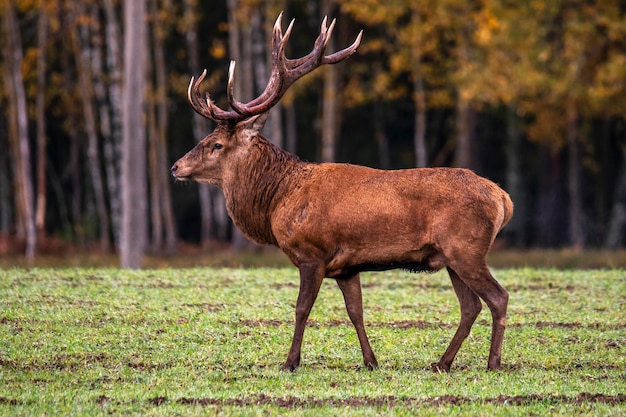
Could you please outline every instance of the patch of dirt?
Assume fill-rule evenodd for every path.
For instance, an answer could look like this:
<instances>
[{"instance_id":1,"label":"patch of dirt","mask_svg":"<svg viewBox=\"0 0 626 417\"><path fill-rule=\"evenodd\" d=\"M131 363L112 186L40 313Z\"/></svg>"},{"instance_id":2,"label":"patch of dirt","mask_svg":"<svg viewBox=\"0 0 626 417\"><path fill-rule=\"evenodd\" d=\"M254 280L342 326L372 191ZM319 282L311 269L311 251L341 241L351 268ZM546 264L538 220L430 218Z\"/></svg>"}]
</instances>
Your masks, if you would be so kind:
<instances>
[{"instance_id":1,"label":"patch of dirt","mask_svg":"<svg viewBox=\"0 0 626 417\"><path fill-rule=\"evenodd\" d=\"M430 329L455 328L456 324L451 323L437 322L431 322L416 320L401 320L399 321L390 322L382 323L373 323L369 326L374 327L389 327L403 329Z\"/></svg>"},{"instance_id":2,"label":"patch of dirt","mask_svg":"<svg viewBox=\"0 0 626 417\"><path fill-rule=\"evenodd\" d=\"M457 325L453 323L431 322L416 320L402 320L393 322L371 323L366 324L366 327L371 327L380 328L389 327L403 329L412 329L410 328L425 329L456 328ZM256 327L278 327L282 325L292 325L295 323L291 320L264 319L262 320L240 320L237 323L243 326ZM311 320L307 322L307 327L317 328L324 327L353 326L348 320L333 320L320 322ZM229 324L225 322L224 324Z\"/></svg>"},{"instance_id":3,"label":"patch of dirt","mask_svg":"<svg viewBox=\"0 0 626 417\"><path fill-rule=\"evenodd\" d=\"M22 402L22 401L14 399L4 398L6 397L0 397L0 405L8 405L15 406L24 404Z\"/></svg>"},{"instance_id":4,"label":"patch of dirt","mask_svg":"<svg viewBox=\"0 0 626 417\"><path fill-rule=\"evenodd\" d=\"M529 326L533 326L538 328L577 329L584 328L596 330L621 330L626 328L626 323L610 324L595 323L585 324L577 322L561 322L540 321L533 323L516 323L508 324L507 327L512 328L519 328ZM457 323L436 322L416 320L398 320L400 321L366 323L366 327L379 328L418 329L453 329L457 327ZM278 327L284 325L293 325L293 321L289 320L265 319L260 320L240 320L238 324L251 327ZM306 326L316 328L324 327L353 326L348 320L331 320L322 322L314 321L308 321ZM487 320L481 320L476 322L477 325L486 326L491 326L491 322Z\"/></svg>"},{"instance_id":5,"label":"patch of dirt","mask_svg":"<svg viewBox=\"0 0 626 417\"><path fill-rule=\"evenodd\" d=\"M149 403L155 406L159 406L169 400L165 397L159 396L148 400Z\"/></svg>"},{"instance_id":6,"label":"patch of dirt","mask_svg":"<svg viewBox=\"0 0 626 417\"><path fill-rule=\"evenodd\" d=\"M308 408L314 408L326 406L339 407L372 407L376 408L402 406L407 407L460 405L464 403L477 401L485 403L522 406L528 404L540 402L547 402L551 404L569 404L600 403L614 405L626 403L626 394L609 395L600 393L581 393L573 397L562 395L544 395L538 394L511 396L505 395L483 399L450 395L420 399L414 398L398 398L394 396L387 396L370 398L366 397L332 398L320 399L316 398L280 397L276 398L262 394L255 396L229 399L201 398L193 398L185 397L176 401L180 404L198 406L231 406L244 407L258 405L272 405L287 409Z\"/></svg>"},{"instance_id":7,"label":"patch of dirt","mask_svg":"<svg viewBox=\"0 0 626 417\"><path fill-rule=\"evenodd\" d=\"M221 311L225 309L225 305L223 304L214 304L203 302L205 303L197 303L189 304L191 303L183 304L182 305L183 307L198 308L199 308L204 311L213 312L217 312Z\"/></svg>"}]
</instances>

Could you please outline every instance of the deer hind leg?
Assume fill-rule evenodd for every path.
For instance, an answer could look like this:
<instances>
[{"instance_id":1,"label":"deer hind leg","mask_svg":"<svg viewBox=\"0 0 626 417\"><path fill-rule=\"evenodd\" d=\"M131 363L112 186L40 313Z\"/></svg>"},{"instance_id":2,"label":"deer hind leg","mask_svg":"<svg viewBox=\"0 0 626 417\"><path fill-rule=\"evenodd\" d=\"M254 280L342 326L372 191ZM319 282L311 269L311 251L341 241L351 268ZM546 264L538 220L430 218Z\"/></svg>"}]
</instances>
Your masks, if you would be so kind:
<instances>
[{"instance_id":1,"label":"deer hind leg","mask_svg":"<svg viewBox=\"0 0 626 417\"><path fill-rule=\"evenodd\" d=\"M482 260L478 267L466 267L452 266L460 279L472 292L485 301L490 310L492 317L492 327L491 342L487 368L490 370L500 369L502 348L506 323L506 315L508 303L508 293L492 276L485 262ZM447 358L444 353L442 360Z\"/></svg>"},{"instance_id":2,"label":"deer hind leg","mask_svg":"<svg viewBox=\"0 0 626 417\"><path fill-rule=\"evenodd\" d=\"M371 370L377 368L378 364L370 344L364 327L363 316L362 295L360 281L360 274L356 274L345 278L337 278L336 281L343 294L348 314L356 330L362 352L365 367Z\"/></svg>"},{"instance_id":3,"label":"deer hind leg","mask_svg":"<svg viewBox=\"0 0 626 417\"><path fill-rule=\"evenodd\" d=\"M300 284L299 293L296 304L296 317L294 333L290 350L286 361L282 366L283 370L294 371L300 365L301 351L301 347L306 323L313 305L316 299L323 280L323 272L320 267L316 266L305 265L300 267Z\"/></svg>"},{"instance_id":4,"label":"deer hind leg","mask_svg":"<svg viewBox=\"0 0 626 417\"><path fill-rule=\"evenodd\" d=\"M460 304L461 317L459 325L447 349L438 362L432 364L432 368L437 371L443 371L448 372L452 363L462 344L470 333L471 328L482 308L481 302L478 296L464 283L453 269L448 268L449 275L454 289Z\"/></svg>"}]
</instances>

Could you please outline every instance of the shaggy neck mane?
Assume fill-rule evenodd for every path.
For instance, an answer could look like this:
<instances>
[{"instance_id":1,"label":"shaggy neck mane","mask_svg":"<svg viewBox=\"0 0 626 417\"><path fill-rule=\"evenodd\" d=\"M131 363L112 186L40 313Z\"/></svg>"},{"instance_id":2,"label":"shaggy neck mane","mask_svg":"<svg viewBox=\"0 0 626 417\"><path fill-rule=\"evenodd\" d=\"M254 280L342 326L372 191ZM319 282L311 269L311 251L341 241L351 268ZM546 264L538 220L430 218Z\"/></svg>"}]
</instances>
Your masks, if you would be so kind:
<instances>
[{"instance_id":1,"label":"shaggy neck mane","mask_svg":"<svg viewBox=\"0 0 626 417\"><path fill-rule=\"evenodd\" d=\"M224 184L223 190L226 200L227 208L234 222L247 237L258 243L265 244L277 244L276 240L271 230L271 216L277 204L290 188L290 184L295 183L304 172L306 164L295 155L281 149L259 135L253 139L246 159L240 162L236 169L236 177L232 184Z\"/></svg>"}]
</instances>

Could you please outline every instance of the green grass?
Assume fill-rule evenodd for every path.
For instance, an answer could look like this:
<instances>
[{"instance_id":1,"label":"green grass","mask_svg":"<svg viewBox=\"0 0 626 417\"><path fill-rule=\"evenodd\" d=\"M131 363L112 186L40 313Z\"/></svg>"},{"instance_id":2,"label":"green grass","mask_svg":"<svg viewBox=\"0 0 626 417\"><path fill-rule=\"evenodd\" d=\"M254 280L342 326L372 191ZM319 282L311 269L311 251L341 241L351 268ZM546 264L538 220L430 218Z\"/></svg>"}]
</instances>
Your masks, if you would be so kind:
<instances>
[{"instance_id":1,"label":"green grass","mask_svg":"<svg viewBox=\"0 0 626 417\"><path fill-rule=\"evenodd\" d=\"M298 292L296 269L204 269L126 271L114 269L0 269L0 415L327 415L487 415L626 415L626 270L602 270L504 269L493 272L510 294L509 317L503 352L503 371L486 372L491 317L485 307L448 375L434 373L427 368L443 353L454 332L459 317L458 304L446 274L413 274L401 271L363 274L366 325L381 367L375 371L363 370L356 334L348 321L340 292L331 280L324 283L305 334L302 367L294 373L281 372L293 331L294 303Z\"/></svg>"}]
</instances>

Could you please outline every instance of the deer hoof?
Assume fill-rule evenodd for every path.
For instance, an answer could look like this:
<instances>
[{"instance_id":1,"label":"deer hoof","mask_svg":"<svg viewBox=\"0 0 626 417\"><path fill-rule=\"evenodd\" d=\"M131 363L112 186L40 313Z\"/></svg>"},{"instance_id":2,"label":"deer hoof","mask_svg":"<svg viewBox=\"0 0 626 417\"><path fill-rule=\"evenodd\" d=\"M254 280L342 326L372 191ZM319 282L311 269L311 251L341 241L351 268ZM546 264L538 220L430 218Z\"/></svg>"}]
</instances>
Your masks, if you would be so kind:
<instances>
[{"instance_id":1,"label":"deer hoof","mask_svg":"<svg viewBox=\"0 0 626 417\"><path fill-rule=\"evenodd\" d=\"M286 363L282 365L281 368L282 371L295 372L299 366L298 364L292 364Z\"/></svg>"},{"instance_id":2,"label":"deer hoof","mask_svg":"<svg viewBox=\"0 0 626 417\"><path fill-rule=\"evenodd\" d=\"M433 363L430 365L430 369L434 372L441 373L448 373L450 370L450 366L445 366L445 365L438 362L437 363Z\"/></svg>"}]
</instances>

